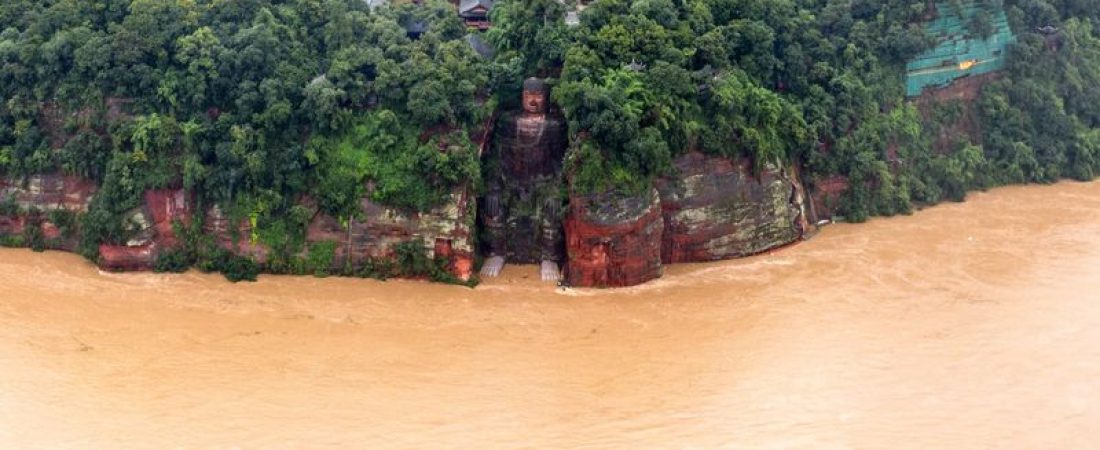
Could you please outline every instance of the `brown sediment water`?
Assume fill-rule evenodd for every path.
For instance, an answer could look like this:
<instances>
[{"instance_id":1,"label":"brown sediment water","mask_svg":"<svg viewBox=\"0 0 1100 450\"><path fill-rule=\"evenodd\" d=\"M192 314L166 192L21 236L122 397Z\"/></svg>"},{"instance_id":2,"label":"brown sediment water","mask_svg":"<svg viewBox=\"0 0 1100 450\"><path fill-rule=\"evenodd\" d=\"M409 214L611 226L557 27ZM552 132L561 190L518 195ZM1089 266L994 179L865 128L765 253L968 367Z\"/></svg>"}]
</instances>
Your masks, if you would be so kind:
<instances>
[{"instance_id":1,"label":"brown sediment water","mask_svg":"<svg viewBox=\"0 0 1100 450\"><path fill-rule=\"evenodd\" d=\"M810 242L744 260L670 268L663 279L638 287L613 291L557 290L538 281L537 267L507 267L504 276L473 289L413 282L264 276L255 284L229 284L216 275L105 274L71 254L0 250L0 448L723 448L1094 448L1100 444L1100 183L1064 183L1051 186L1012 187L972 195L967 203L941 205L910 216L874 220L866 224L829 226Z\"/></svg>"}]
</instances>

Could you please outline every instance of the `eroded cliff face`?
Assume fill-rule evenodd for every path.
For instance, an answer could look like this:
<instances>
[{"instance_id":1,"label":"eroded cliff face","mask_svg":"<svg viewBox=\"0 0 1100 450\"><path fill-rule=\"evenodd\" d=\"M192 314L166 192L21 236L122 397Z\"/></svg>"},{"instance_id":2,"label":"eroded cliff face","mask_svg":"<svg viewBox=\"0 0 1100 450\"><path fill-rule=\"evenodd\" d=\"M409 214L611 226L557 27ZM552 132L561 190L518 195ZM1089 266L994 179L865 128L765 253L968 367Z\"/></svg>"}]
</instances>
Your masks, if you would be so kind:
<instances>
[{"instance_id":1,"label":"eroded cliff face","mask_svg":"<svg viewBox=\"0 0 1100 450\"><path fill-rule=\"evenodd\" d=\"M16 205L25 210L36 209L42 211L65 210L75 212L86 212L97 187L93 181L81 177L53 174L45 175L36 175L21 179L0 178L0 196L12 199Z\"/></svg>"},{"instance_id":2,"label":"eroded cliff face","mask_svg":"<svg viewBox=\"0 0 1100 450\"><path fill-rule=\"evenodd\" d=\"M16 239L10 243L75 252L79 245L79 217L86 213L97 190L96 184L91 180L79 177L54 174L45 174L14 180L0 177L0 201L6 204L0 219L0 235ZM119 271L152 269L159 251L176 247L179 243L172 224L174 220L186 224L191 220L191 198L181 189L148 190L144 195L142 205L126 215L126 223L134 234L127 242L119 245L103 244L98 247L100 254L98 265L105 270Z\"/></svg>"},{"instance_id":3,"label":"eroded cliff face","mask_svg":"<svg viewBox=\"0 0 1100 450\"><path fill-rule=\"evenodd\" d=\"M445 204L426 213L404 213L362 199L363 219L344 222L317 212L307 228L307 245L331 241L336 244L332 270L340 270L349 262L354 269L371 260L393 258L397 246L406 242L420 242L429 257L441 257L448 260L451 273L461 280L469 280L474 268L474 252L472 236L471 198L466 189L457 189ZM77 177L57 175L38 175L18 180L0 177L0 234L6 245L30 246L75 251L79 245L79 215L86 213L97 188L93 181ZM98 266L108 271L137 271L153 269L159 256L183 245L174 224L189 226L197 213L194 195L182 189L146 190L141 205L125 215L124 220L131 236L124 243L99 245ZM250 258L262 266L268 262L272 250L254 238L253 227L248 218L234 220L216 205L205 209L202 232L211 237L216 245L232 254ZM55 211L65 212L72 220L61 224L54 223ZM41 239L40 243L28 242L30 238Z\"/></svg>"},{"instance_id":4,"label":"eroded cliff face","mask_svg":"<svg viewBox=\"0 0 1100 450\"><path fill-rule=\"evenodd\" d=\"M756 254L798 240L806 228L802 192L793 171L769 168L756 177L747 161L731 160L692 152L675 160L677 174L658 181L656 189L633 197L610 193L586 196L572 195L564 223L566 239L566 281L574 286L613 287L636 285L662 276L662 264L716 260ZM394 258L397 247L410 241L421 245L428 256L446 259L450 272L463 281L472 277L475 256L474 199L467 188L459 188L441 206L425 213L407 213L362 199L362 218L343 221L322 213L305 198L301 203L315 211L306 231L306 247L329 242L334 250L330 269L358 268L370 263ZM216 245L235 255L247 257L264 266L273 251L256 238L248 218L233 220L215 205L198 211L194 195L180 188L145 191L142 204L124 217L131 234L126 243L99 245L99 265L108 271L152 270L159 256L183 245L173 224L189 225L197 214L203 214L203 233L213 238ZM86 212L97 187L92 181L72 176L42 175L20 180L0 179L0 198L6 206L0 212L0 236L19 236L8 244L28 245L25 236L39 236L48 248L74 250L78 247L76 221L58 224L52 221L50 211L63 211L75 218ZM533 238L529 236L505 236L510 239Z\"/></svg>"},{"instance_id":5,"label":"eroded cliff face","mask_svg":"<svg viewBox=\"0 0 1100 450\"><path fill-rule=\"evenodd\" d=\"M6 236L14 244L73 251L77 248L76 217L86 212L96 189L95 183L85 178L55 174L45 174L18 179L0 177L0 236ZM41 242L27 242L30 240L41 239Z\"/></svg>"},{"instance_id":6,"label":"eroded cliff face","mask_svg":"<svg viewBox=\"0 0 1100 450\"><path fill-rule=\"evenodd\" d=\"M759 253L795 241L808 229L797 172L772 167L754 175L748 162L690 152L675 161L676 174L659 180L652 191L630 197L612 193L584 196L573 194L563 212L563 161L568 143L566 125L559 113L547 104L546 86L537 80L526 80L522 110L492 116L474 135L484 161L485 197L478 203L470 186L457 187L443 205L423 213L406 212L362 199L360 217L344 220L324 214L308 197L298 203L312 213L305 229L305 247L290 256L267 246L249 217L231 216L216 205L198 206L195 194L181 189L151 190L142 194L142 204L122 217L129 237L122 243L99 245L99 265L108 270L151 270L165 253L182 248L182 237L176 235L175 222L186 226L201 217L201 233L231 255L249 258L260 266L281 272L318 252L331 274L394 260L403 245L419 246L429 258L443 258L452 274L463 281L473 276L475 252L498 255L517 263L565 262L565 281L576 286L614 287L636 285L662 276L662 264L718 260ZM20 237L3 241L6 245L28 245L28 237L47 242L45 247L75 250L79 245L78 219L57 225L49 212L60 210L75 216L86 213L97 186L89 180L61 175L41 175L22 180L0 180L0 199L9 205L0 210L0 237ZM53 144L59 147L68 137L58 131L62 116L57 108L47 109ZM118 100L108 110L115 120L124 116ZM821 201L831 205L833 199L826 195Z\"/></svg>"},{"instance_id":7,"label":"eroded cliff face","mask_svg":"<svg viewBox=\"0 0 1100 450\"><path fill-rule=\"evenodd\" d=\"M565 279L571 285L585 287L618 287L636 285L660 277L662 273L661 251L664 226L659 195L655 189L645 194L628 196L611 193L583 196L575 195L570 198L570 208L565 222L566 246L568 258Z\"/></svg>"},{"instance_id":8,"label":"eroded cliff face","mask_svg":"<svg viewBox=\"0 0 1100 450\"><path fill-rule=\"evenodd\" d=\"M758 177L753 175L749 161L707 156L693 151L675 160L676 176L659 180L658 186L664 223L664 234L662 242L662 260L667 263L710 261L752 255L799 240L805 228L801 188L789 172L773 167L766 168Z\"/></svg>"},{"instance_id":9,"label":"eroded cliff face","mask_svg":"<svg viewBox=\"0 0 1100 450\"><path fill-rule=\"evenodd\" d=\"M565 228L568 254L566 281L575 286L592 287L614 287L635 285L661 276L663 264L710 261L753 255L796 242L809 230L806 195L799 181L796 168L767 167L760 175L754 175L749 161L710 156L691 151L675 160L675 174L658 180L654 191L645 195L624 197L611 194L572 197Z\"/></svg>"},{"instance_id":10,"label":"eroded cliff face","mask_svg":"<svg viewBox=\"0 0 1100 450\"><path fill-rule=\"evenodd\" d=\"M466 189L458 189L453 192L445 204L423 213L410 213L382 206L367 199L360 202L364 218L347 220L346 224L335 218L320 212L315 213L307 229L307 243L332 242L336 244L333 264L335 269L347 266L359 267L371 261L394 258L397 246L407 242L421 242L429 257L447 259L451 274L463 281L471 279L474 263L474 249L470 224L474 222L470 214L472 210L472 198Z\"/></svg>"}]
</instances>

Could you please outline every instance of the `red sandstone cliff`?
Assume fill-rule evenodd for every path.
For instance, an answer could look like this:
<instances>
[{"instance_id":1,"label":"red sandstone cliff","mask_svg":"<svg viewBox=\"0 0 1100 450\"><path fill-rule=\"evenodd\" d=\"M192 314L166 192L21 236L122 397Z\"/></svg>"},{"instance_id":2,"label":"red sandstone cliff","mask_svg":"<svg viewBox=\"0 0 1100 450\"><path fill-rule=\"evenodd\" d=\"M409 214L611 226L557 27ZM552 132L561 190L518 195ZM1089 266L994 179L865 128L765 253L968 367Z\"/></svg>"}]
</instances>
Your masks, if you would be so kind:
<instances>
[{"instance_id":1,"label":"red sandstone cliff","mask_svg":"<svg viewBox=\"0 0 1100 450\"><path fill-rule=\"evenodd\" d=\"M754 176L749 162L689 152L675 160L676 173L658 180L656 190L645 195L623 197L610 194L571 197L569 214L565 224L568 257L566 279L571 285L585 287L614 287L636 285L661 276L662 264L719 260L756 254L798 241L809 228L804 203L805 196L795 169L785 170L772 167Z\"/></svg>"},{"instance_id":2,"label":"red sandstone cliff","mask_svg":"<svg viewBox=\"0 0 1100 450\"><path fill-rule=\"evenodd\" d=\"M104 270L116 272L135 271L147 271L153 268L156 257L156 249L153 243L148 243L134 246L101 244L99 248L100 257L98 263L99 267Z\"/></svg>"},{"instance_id":3,"label":"red sandstone cliff","mask_svg":"<svg viewBox=\"0 0 1100 450\"><path fill-rule=\"evenodd\" d=\"M664 228L658 194L655 190L647 194L623 197L613 193L588 196L571 196L570 209L565 223L566 245L568 259L565 278L572 286L587 287L616 287L636 285L662 276L661 243Z\"/></svg>"},{"instance_id":4,"label":"red sandstone cliff","mask_svg":"<svg viewBox=\"0 0 1100 450\"><path fill-rule=\"evenodd\" d=\"M709 260L752 254L793 241L800 235L797 183L784 171L770 170L754 178L745 163L691 153L676 160L679 176L659 181L660 189L635 197L610 195L573 196L565 225L568 250L567 281L578 286L629 286L660 277L663 263ZM307 229L307 242L336 242L335 268L360 265L371 259L392 257L396 246L405 242L421 242L427 254L448 259L453 275L468 280L473 270L472 198L461 189L443 206L422 214L404 213L362 200L363 218L344 223L323 214L316 214ZM172 223L188 224L196 212L192 196L181 189L150 190L143 195L143 204L128 215L127 220L134 225L134 237L124 244L100 246L100 266L108 270L151 270L158 255L181 244ZM79 214L85 212L96 188L91 181L74 177L43 175L21 180L0 180L0 193L18 212L0 216L0 235L20 234L32 225L59 248L76 249L73 232L63 240L58 226L36 211L64 210ZM215 206L205 211L204 232L215 237L217 244L233 253L264 263L270 250L252 239L252 230L247 218L234 223Z\"/></svg>"},{"instance_id":5,"label":"red sandstone cliff","mask_svg":"<svg viewBox=\"0 0 1100 450\"><path fill-rule=\"evenodd\" d=\"M183 225L189 224L192 219L194 202L191 195L182 189L158 189L146 191L143 196L143 205L130 213L128 219L137 229L134 237L124 244L100 244L99 249L100 256L98 263L102 269L112 271L128 271L151 270L161 252L173 249L181 245L173 225L176 221Z\"/></svg>"}]
</instances>

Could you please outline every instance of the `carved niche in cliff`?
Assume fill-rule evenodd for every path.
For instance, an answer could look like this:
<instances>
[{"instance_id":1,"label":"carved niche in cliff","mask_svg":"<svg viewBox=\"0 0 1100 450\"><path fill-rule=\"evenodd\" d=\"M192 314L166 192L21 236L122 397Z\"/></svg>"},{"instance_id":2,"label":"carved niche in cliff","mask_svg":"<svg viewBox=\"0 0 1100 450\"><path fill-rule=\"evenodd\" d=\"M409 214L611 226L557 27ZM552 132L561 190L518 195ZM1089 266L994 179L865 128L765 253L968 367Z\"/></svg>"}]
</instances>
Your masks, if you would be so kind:
<instances>
[{"instance_id":1,"label":"carved niche in cliff","mask_svg":"<svg viewBox=\"0 0 1100 450\"><path fill-rule=\"evenodd\" d=\"M561 170L567 144L565 120L548 106L548 86L541 80L532 78L525 81L522 102L522 111L505 113L498 122L491 151L485 156L484 170L487 192L481 202L480 216L483 230L482 242L489 257L483 274L490 276L498 274L505 259L522 263L543 263L548 270L544 270L543 279L557 280L557 263L563 259L562 201L561 194L562 181Z\"/></svg>"}]
</instances>

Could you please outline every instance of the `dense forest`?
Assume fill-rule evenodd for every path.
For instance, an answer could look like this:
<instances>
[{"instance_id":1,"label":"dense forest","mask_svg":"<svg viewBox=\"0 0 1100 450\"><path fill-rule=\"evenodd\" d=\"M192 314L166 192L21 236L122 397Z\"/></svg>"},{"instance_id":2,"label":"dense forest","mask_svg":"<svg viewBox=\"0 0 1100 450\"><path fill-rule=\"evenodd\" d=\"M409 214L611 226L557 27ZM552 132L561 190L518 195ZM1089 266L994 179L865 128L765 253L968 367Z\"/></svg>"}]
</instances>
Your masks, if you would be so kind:
<instances>
[{"instance_id":1,"label":"dense forest","mask_svg":"<svg viewBox=\"0 0 1100 450\"><path fill-rule=\"evenodd\" d=\"M577 4L552 0L499 0L491 11L492 28L485 32L468 29L451 4L441 0L399 1L373 7L361 0L9 0L0 5L0 172L11 178L58 171L94 179L101 189L80 224L84 255L95 259L97 242L125 242L128 232L121 215L137 206L145 189L182 186L237 217L250 217L264 242L290 255L302 248L307 214L296 200L306 194L326 213L346 220L360 213L356 201L363 196L392 207L423 211L442 202L453 185L480 187L481 169L473 133L499 109L514 107L524 77L547 77L556 103L569 123L571 143L566 165L574 190L645 190L685 151L750 158L759 169L769 164L798 164L809 182L839 175L851 183L837 211L849 220L908 212L919 205L964 198L967 191L1005 184L1093 178L1100 167L1100 10L1089 0L984 0L977 3L1005 11L1015 36L1004 74L983 87L973 106L951 101L923 109L905 97L905 62L934 45L922 26L937 3L921 0L597 0L585 6L571 27L564 18ZM987 34L989 17L980 13L967 22L968 33ZM496 50L479 54L467 38L478 32ZM981 124L956 133L959 121ZM957 0L942 2L943 7L963 8Z\"/></svg>"}]
</instances>

